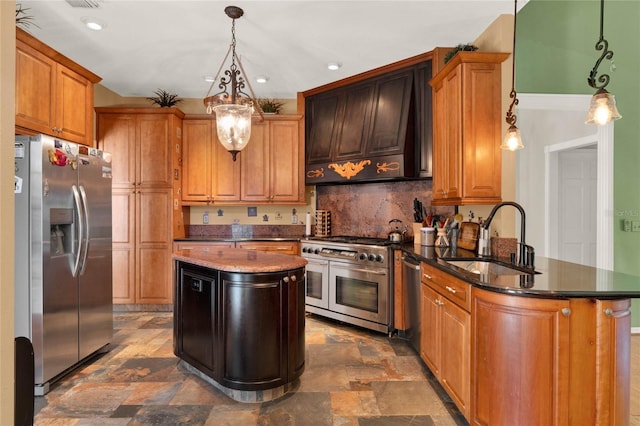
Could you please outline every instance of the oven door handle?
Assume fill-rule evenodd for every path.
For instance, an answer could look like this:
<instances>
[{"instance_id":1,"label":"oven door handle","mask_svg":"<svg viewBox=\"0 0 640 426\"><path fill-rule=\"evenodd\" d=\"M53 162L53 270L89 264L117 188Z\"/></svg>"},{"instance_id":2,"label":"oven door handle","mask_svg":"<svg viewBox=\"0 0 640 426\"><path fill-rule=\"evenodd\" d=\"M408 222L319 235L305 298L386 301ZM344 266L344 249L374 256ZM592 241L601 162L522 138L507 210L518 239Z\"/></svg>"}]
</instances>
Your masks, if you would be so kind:
<instances>
[{"instance_id":1,"label":"oven door handle","mask_svg":"<svg viewBox=\"0 0 640 426\"><path fill-rule=\"evenodd\" d=\"M380 271L364 269L349 269L350 272L354 272L371 273L377 275L387 275L387 272L385 271Z\"/></svg>"}]
</instances>

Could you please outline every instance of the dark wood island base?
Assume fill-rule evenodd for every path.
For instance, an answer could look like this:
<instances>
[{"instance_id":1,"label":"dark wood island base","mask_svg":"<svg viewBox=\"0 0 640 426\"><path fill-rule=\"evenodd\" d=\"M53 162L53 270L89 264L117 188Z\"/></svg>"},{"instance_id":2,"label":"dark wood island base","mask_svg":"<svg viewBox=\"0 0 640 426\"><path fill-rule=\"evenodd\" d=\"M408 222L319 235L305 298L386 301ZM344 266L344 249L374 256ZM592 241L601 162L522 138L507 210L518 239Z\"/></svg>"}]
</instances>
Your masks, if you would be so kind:
<instances>
[{"instance_id":1,"label":"dark wood island base","mask_svg":"<svg viewBox=\"0 0 640 426\"><path fill-rule=\"evenodd\" d=\"M233 399L240 402L264 402L278 398L297 387L297 380L305 368L305 290L304 259L298 256L266 253L250 250L222 248L216 251L185 250L174 253L174 354L182 360L181 365L207 381Z\"/></svg>"}]
</instances>

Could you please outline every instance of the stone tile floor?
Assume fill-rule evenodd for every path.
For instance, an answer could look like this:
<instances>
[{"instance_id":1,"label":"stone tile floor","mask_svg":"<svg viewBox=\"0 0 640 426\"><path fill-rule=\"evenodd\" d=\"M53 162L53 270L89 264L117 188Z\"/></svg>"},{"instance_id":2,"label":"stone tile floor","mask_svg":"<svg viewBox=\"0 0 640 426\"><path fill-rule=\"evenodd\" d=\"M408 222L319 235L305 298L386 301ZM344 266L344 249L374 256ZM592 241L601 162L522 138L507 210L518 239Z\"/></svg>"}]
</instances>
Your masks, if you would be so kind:
<instances>
[{"instance_id":1,"label":"stone tile floor","mask_svg":"<svg viewBox=\"0 0 640 426\"><path fill-rule=\"evenodd\" d=\"M312 316L306 318L306 369L294 391L275 401L249 404L234 401L180 366L172 350L172 313L134 312L114 314L114 336L111 351L81 367L54 385L46 396L36 398L35 425L279 425L357 425L361 426L428 425L467 425L464 419L413 350L401 339Z\"/></svg>"}]
</instances>

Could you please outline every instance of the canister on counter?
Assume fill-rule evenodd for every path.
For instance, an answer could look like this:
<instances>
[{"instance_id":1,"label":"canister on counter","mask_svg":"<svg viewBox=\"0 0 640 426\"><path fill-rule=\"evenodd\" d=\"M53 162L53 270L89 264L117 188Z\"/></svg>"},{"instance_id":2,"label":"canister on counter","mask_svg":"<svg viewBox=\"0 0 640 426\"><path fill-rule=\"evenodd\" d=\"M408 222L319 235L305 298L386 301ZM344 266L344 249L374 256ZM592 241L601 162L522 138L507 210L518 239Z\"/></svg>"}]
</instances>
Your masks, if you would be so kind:
<instances>
[{"instance_id":1,"label":"canister on counter","mask_svg":"<svg viewBox=\"0 0 640 426\"><path fill-rule=\"evenodd\" d=\"M434 246L435 244L435 228L431 227L425 227L421 228L421 245L426 246Z\"/></svg>"}]
</instances>

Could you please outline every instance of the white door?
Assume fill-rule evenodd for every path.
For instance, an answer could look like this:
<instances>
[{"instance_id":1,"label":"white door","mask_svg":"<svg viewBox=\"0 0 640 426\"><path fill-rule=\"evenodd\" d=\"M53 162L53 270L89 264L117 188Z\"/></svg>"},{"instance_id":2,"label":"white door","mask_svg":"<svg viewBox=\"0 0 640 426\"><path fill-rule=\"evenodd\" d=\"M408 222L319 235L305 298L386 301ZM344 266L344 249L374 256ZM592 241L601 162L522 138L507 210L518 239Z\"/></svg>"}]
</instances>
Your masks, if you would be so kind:
<instances>
[{"instance_id":1,"label":"white door","mask_svg":"<svg viewBox=\"0 0 640 426\"><path fill-rule=\"evenodd\" d=\"M566 150L558 152L558 190L553 192L558 194L557 240L555 242L557 246L557 258L566 261L592 266L596 266L596 240L597 230L596 216L597 208L596 204L597 188L597 150L593 147Z\"/></svg>"}]
</instances>

